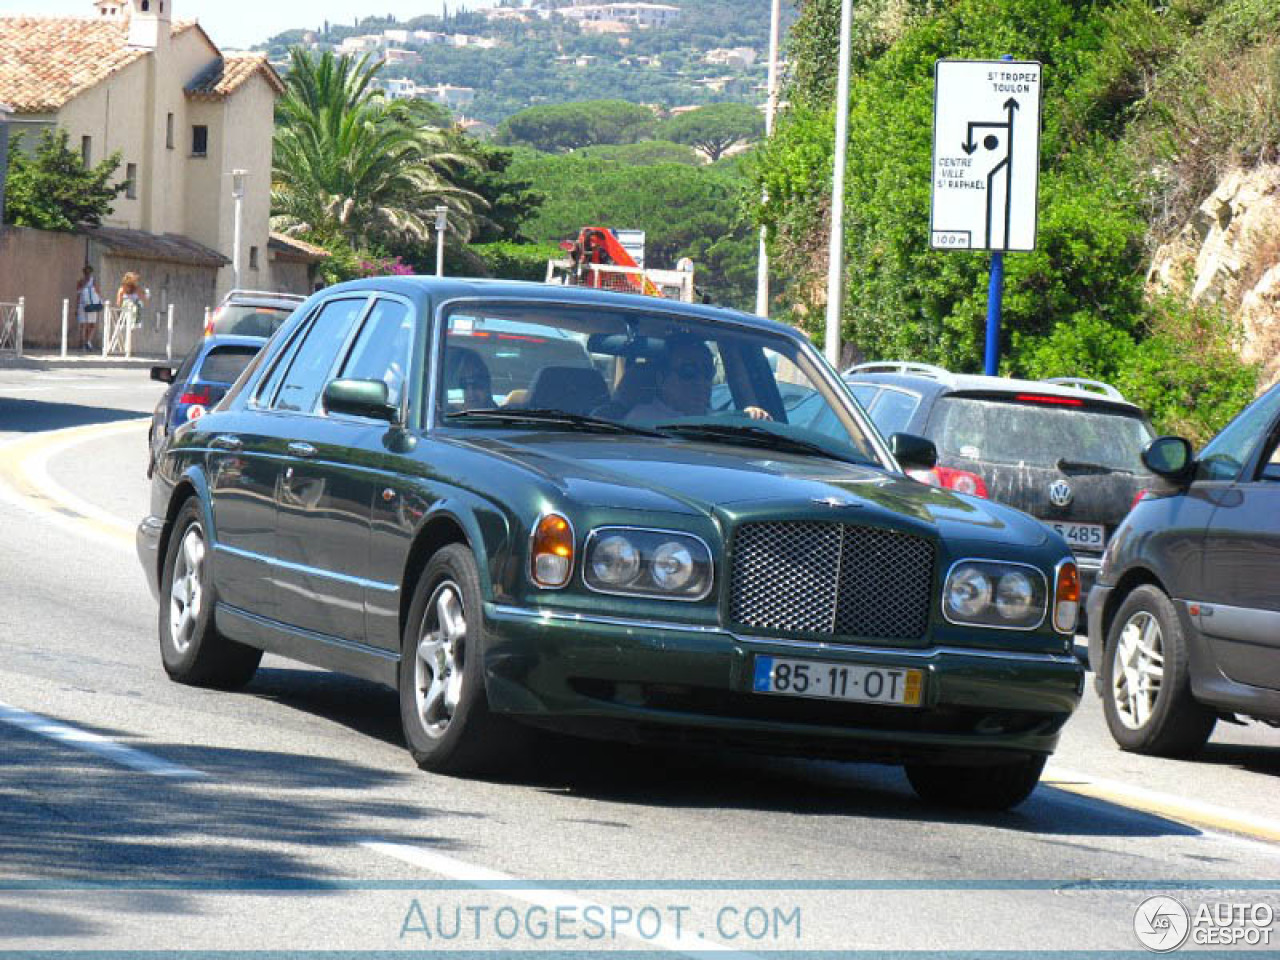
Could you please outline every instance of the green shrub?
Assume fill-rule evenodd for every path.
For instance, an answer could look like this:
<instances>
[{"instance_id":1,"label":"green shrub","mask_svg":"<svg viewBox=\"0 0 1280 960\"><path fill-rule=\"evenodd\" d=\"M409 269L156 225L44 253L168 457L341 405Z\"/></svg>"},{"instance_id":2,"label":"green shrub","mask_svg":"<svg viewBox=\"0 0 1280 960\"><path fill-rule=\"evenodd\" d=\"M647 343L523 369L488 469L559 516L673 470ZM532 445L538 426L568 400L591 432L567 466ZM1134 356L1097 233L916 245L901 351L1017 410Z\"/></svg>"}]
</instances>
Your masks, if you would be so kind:
<instances>
[{"instance_id":1,"label":"green shrub","mask_svg":"<svg viewBox=\"0 0 1280 960\"><path fill-rule=\"evenodd\" d=\"M548 260L566 256L558 246L547 244L520 244L509 242L495 242L487 244L473 245L468 249L481 260L488 276L504 279L535 281L541 282L545 279Z\"/></svg>"}]
</instances>

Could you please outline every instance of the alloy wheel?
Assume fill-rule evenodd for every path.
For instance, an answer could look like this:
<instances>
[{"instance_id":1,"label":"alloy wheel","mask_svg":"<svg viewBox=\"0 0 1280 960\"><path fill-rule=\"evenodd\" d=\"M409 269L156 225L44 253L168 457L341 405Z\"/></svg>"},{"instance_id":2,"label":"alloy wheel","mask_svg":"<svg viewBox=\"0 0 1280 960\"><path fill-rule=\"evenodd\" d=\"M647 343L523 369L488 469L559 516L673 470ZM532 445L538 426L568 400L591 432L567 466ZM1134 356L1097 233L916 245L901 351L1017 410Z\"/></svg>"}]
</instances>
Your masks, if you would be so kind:
<instances>
[{"instance_id":1,"label":"alloy wheel","mask_svg":"<svg viewBox=\"0 0 1280 960\"><path fill-rule=\"evenodd\" d=\"M171 585L170 612L170 637L177 653L184 654L188 649L201 614L204 599L205 543L202 531L198 524L192 524L187 528L174 561Z\"/></svg>"},{"instance_id":2,"label":"alloy wheel","mask_svg":"<svg viewBox=\"0 0 1280 960\"><path fill-rule=\"evenodd\" d=\"M1126 728L1140 730L1149 723L1155 709L1164 678L1164 648L1162 632L1158 621L1150 612L1138 611L1125 623L1116 646L1112 667L1112 693L1117 715Z\"/></svg>"},{"instance_id":3,"label":"alloy wheel","mask_svg":"<svg viewBox=\"0 0 1280 960\"><path fill-rule=\"evenodd\" d=\"M460 587L449 579L437 586L426 607L420 629L415 658L415 692L417 712L424 731L433 738L443 737L460 701L463 688L467 632L466 615Z\"/></svg>"}]
</instances>

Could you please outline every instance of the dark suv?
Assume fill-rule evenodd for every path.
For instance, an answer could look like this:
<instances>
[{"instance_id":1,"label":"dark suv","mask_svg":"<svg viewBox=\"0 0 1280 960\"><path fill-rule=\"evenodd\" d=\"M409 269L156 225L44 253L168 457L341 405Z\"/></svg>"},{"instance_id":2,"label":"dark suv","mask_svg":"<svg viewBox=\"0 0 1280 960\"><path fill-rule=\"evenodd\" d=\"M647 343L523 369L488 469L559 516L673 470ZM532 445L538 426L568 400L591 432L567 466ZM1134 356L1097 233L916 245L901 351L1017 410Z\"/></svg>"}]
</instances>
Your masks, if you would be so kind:
<instances>
[{"instance_id":1,"label":"dark suv","mask_svg":"<svg viewBox=\"0 0 1280 960\"><path fill-rule=\"evenodd\" d=\"M1164 436L1148 446L1143 459L1169 485L1144 497L1116 533L1106 553L1097 586L1088 602L1089 654L1113 738L1125 749L1163 755L1186 755L1205 743L1219 716L1246 715L1280 727L1280 467L1280 386L1276 386L1244 410L1194 458L1186 440Z\"/></svg>"},{"instance_id":2,"label":"dark suv","mask_svg":"<svg viewBox=\"0 0 1280 960\"><path fill-rule=\"evenodd\" d=\"M1154 435L1142 411L1112 387L1095 381L1068 378L1040 381L954 374L936 366L908 363L867 363L845 371L844 380L883 434L908 433L930 438L938 449L935 469L911 473L916 479L958 492L997 500L1027 512L1061 533L1076 556L1085 590L1092 584L1109 537L1153 478L1141 461L1141 452Z\"/></svg>"}]
</instances>

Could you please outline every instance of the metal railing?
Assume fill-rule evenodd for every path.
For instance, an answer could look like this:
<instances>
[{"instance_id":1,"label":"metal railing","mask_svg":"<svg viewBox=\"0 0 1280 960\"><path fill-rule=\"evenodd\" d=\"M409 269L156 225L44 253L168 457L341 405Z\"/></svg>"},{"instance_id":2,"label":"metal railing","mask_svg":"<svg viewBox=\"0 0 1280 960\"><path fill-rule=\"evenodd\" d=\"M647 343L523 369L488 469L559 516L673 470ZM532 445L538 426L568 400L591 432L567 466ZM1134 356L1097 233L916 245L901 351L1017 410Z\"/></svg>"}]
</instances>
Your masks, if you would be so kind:
<instances>
[{"instance_id":1,"label":"metal railing","mask_svg":"<svg viewBox=\"0 0 1280 960\"><path fill-rule=\"evenodd\" d=\"M0 303L0 352L10 352L20 358L23 354L23 346L25 311L25 297L20 297L16 303Z\"/></svg>"}]
</instances>

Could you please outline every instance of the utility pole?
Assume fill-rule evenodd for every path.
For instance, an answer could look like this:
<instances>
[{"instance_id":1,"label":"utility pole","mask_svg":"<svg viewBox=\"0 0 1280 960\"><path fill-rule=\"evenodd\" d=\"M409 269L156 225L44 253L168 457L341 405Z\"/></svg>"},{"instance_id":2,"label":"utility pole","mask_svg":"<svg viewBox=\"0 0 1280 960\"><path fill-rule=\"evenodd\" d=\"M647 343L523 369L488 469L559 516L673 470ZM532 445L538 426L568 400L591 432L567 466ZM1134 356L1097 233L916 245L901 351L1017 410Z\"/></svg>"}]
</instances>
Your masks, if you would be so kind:
<instances>
[{"instance_id":1,"label":"utility pole","mask_svg":"<svg viewBox=\"0 0 1280 960\"><path fill-rule=\"evenodd\" d=\"M777 106L778 62L780 39L780 18L781 0L772 0L771 9L766 111L765 115L766 127L766 139L772 136ZM767 240L767 230L763 225L760 229L758 256L756 314L766 318L769 313L769 290ZM767 201L767 191L762 196L762 201Z\"/></svg>"},{"instance_id":2,"label":"utility pole","mask_svg":"<svg viewBox=\"0 0 1280 960\"><path fill-rule=\"evenodd\" d=\"M842 0L836 114L836 130L831 211L825 342L825 355L833 367L839 364L844 271L844 186L847 161L848 121L850 86L852 0Z\"/></svg>"},{"instance_id":3,"label":"utility pole","mask_svg":"<svg viewBox=\"0 0 1280 960\"><path fill-rule=\"evenodd\" d=\"M231 172L232 182L232 194L234 201L234 220L232 265L233 271L233 289L241 288L241 261L243 201L245 194L245 180L247 176L247 171L240 169L236 169Z\"/></svg>"}]
</instances>

